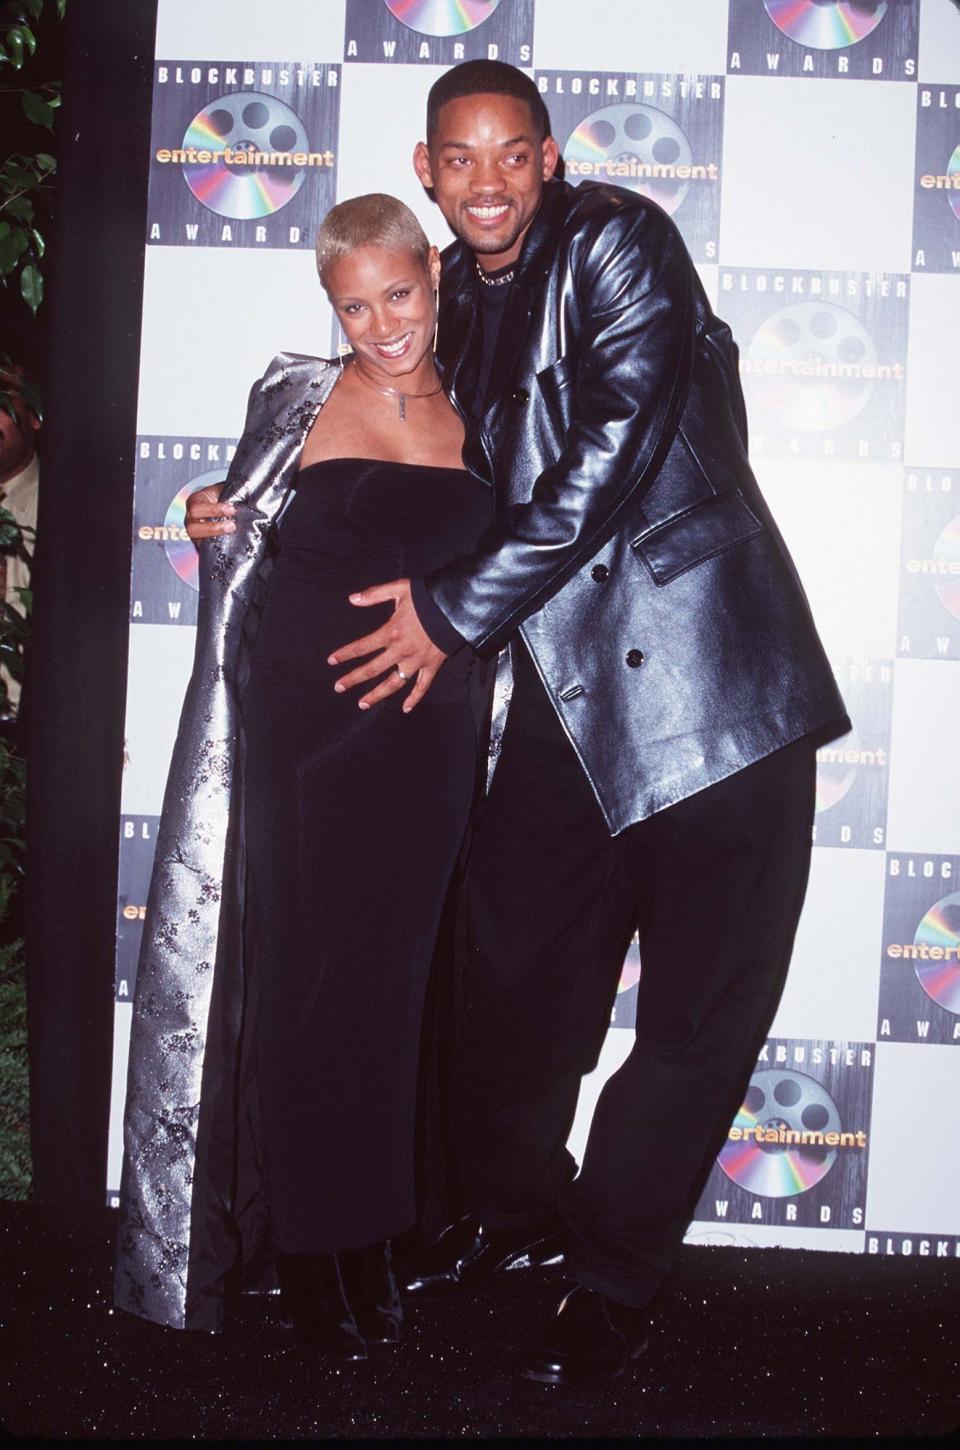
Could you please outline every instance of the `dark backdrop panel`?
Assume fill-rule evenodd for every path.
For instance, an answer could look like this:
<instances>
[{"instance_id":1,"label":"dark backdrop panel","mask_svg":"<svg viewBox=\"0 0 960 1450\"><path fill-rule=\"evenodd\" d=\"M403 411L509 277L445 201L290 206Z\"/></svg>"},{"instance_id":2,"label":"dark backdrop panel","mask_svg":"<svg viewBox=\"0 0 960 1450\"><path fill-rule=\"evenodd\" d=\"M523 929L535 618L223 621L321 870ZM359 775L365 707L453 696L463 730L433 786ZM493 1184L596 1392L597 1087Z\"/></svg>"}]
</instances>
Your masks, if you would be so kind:
<instances>
[{"instance_id":1,"label":"dark backdrop panel","mask_svg":"<svg viewBox=\"0 0 960 1450\"><path fill-rule=\"evenodd\" d=\"M58 127L59 170L56 223L49 257L45 370L46 423L43 432L32 665L25 705L29 779L27 938L32 1140L36 1197L42 1201L103 1203L111 1056L117 833L121 776L132 494L153 40L157 0L73 0L64 27L64 103Z\"/></svg>"}]
</instances>

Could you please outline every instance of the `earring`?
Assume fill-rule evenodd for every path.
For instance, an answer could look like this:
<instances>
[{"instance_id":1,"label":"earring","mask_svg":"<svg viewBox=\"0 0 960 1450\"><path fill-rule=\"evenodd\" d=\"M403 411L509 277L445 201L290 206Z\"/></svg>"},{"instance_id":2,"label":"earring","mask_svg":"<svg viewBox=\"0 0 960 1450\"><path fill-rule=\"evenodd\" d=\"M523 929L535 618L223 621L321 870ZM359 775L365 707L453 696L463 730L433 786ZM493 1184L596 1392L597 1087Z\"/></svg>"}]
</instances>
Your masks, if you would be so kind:
<instances>
[{"instance_id":1,"label":"earring","mask_svg":"<svg viewBox=\"0 0 960 1450\"><path fill-rule=\"evenodd\" d=\"M438 340L439 318L439 282L435 286L435 326L433 344L434 353L436 353Z\"/></svg>"},{"instance_id":2,"label":"earring","mask_svg":"<svg viewBox=\"0 0 960 1450\"><path fill-rule=\"evenodd\" d=\"M337 350L340 370L342 374L344 370L344 357L352 353L351 345L345 341L338 342Z\"/></svg>"}]
</instances>

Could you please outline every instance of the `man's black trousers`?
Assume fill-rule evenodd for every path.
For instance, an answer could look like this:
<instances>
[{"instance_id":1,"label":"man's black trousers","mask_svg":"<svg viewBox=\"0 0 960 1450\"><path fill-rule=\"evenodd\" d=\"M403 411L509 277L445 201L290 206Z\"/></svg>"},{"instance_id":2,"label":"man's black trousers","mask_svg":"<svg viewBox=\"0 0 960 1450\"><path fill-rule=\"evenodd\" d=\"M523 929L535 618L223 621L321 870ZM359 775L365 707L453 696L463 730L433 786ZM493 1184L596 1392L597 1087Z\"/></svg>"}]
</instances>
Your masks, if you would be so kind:
<instances>
[{"instance_id":1,"label":"man's black trousers","mask_svg":"<svg viewBox=\"0 0 960 1450\"><path fill-rule=\"evenodd\" d=\"M611 838L589 784L525 648L513 645L514 692L493 784L477 820L461 897L453 1083L454 1143L464 1204L503 1227L535 1219L556 1205L571 1235L573 1277L627 1305L646 1305L672 1261L713 1158L735 1113L780 997L807 883L814 804L815 755L810 739L800 740ZM608 1026L624 954L635 929L639 932L641 966L635 1042L627 1059L601 1090L579 1175L566 1147L582 1075L594 1068Z\"/></svg>"}]
</instances>

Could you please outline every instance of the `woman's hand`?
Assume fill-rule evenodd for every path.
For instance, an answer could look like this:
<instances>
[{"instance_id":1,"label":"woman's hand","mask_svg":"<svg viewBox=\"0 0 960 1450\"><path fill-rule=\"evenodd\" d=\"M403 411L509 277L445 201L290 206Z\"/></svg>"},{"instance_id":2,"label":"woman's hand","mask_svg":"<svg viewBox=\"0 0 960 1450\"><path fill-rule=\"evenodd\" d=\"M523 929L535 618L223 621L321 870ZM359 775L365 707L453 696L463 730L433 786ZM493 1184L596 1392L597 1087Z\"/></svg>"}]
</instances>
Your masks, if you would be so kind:
<instances>
[{"instance_id":1,"label":"woman's hand","mask_svg":"<svg viewBox=\"0 0 960 1450\"><path fill-rule=\"evenodd\" d=\"M403 704L403 711L408 714L422 700L447 657L430 639L421 625L412 601L409 579L401 579L388 584L373 586L348 598L359 608L393 601L396 610L390 620L375 632L337 649L328 659L328 664L335 665L367 655L374 655L365 664L338 679L334 686L335 691L341 693L389 672L377 686L359 700L359 708L366 709L402 689L413 679L414 684Z\"/></svg>"},{"instance_id":2,"label":"woman's hand","mask_svg":"<svg viewBox=\"0 0 960 1450\"><path fill-rule=\"evenodd\" d=\"M197 490L188 497L185 524L189 537L195 544L204 539L235 532L237 526L233 520L235 512L234 506L229 503L220 503L219 499L223 484L214 484Z\"/></svg>"}]
</instances>

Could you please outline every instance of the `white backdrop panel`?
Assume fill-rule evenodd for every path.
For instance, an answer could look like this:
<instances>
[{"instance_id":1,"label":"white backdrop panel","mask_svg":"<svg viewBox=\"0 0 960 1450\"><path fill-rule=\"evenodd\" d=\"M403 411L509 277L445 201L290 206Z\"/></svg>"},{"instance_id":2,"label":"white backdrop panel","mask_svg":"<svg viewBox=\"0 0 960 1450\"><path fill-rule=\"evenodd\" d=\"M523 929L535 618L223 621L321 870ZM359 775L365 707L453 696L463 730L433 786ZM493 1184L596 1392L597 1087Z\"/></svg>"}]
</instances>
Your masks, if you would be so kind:
<instances>
[{"instance_id":1,"label":"white backdrop panel","mask_svg":"<svg viewBox=\"0 0 960 1450\"><path fill-rule=\"evenodd\" d=\"M582 1161L583 1153L597 1099L606 1081L623 1063L631 1050L635 1037L633 1030L613 1028L608 1033L603 1045L597 1067L583 1079L576 1115L567 1145L577 1162Z\"/></svg>"},{"instance_id":2,"label":"white backdrop panel","mask_svg":"<svg viewBox=\"0 0 960 1450\"><path fill-rule=\"evenodd\" d=\"M894 680L891 756L892 763L888 811L888 849L892 852L947 854L957 851L960 814L960 731L960 669L956 664L930 660L899 659Z\"/></svg>"},{"instance_id":3,"label":"white backdrop panel","mask_svg":"<svg viewBox=\"0 0 960 1450\"><path fill-rule=\"evenodd\" d=\"M921 82L938 82L955 85L960 79L960 27L957 22L957 6L950 0L923 0L920 10L919 55L919 78Z\"/></svg>"},{"instance_id":4,"label":"white backdrop panel","mask_svg":"<svg viewBox=\"0 0 960 1450\"><path fill-rule=\"evenodd\" d=\"M840 1040L871 1041L876 1029L879 955L884 884L885 855L879 851L818 849L813 854L810 881L785 990L770 1035L793 1039L818 1039L827 1036Z\"/></svg>"},{"instance_id":5,"label":"white backdrop panel","mask_svg":"<svg viewBox=\"0 0 960 1450\"><path fill-rule=\"evenodd\" d=\"M155 53L158 59L221 60L226 53L239 60L282 55L314 59L339 58L343 45L345 0L272 0L258 4L241 4L234 0L161 0L158 9Z\"/></svg>"},{"instance_id":6,"label":"white backdrop panel","mask_svg":"<svg viewBox=\"0 0 960 1450\"><path fill-rule=\"evenodd\" d=\"M124 1083L126 1079L132 1016L132 1004L117 1002L115 1006L112 1071L114 1083ZM108 1141L108 1185L119 1186L122 1165L123 1143L123 1115L124 1097L115 1091L111 1102Z\"/></svg>"},{"instance_id":7,"label":"white backdrop panel","mask_svg":"<svg viewBox=\"0 0 960 1450\"><path fill-rule=\"evenodd\" d=\"M413 169L412 157L416 143L425 138L425 93L444 68L436 66L397 66L354 63L344 67L341 83L339 198L372 192L388 192L403 201L415 212L430 240L443 249L453 238L437 207L428 198Z\"/></svg>"},{"instance_id":8,"label":"white backdrop panel","mask_svg":"<svg viewBox=\"0 0 960 1450\"><path fill-rule=\"evenodd\" d=\"M864 84L811 79L731 75L727 77L724 128L724 173L719 256L724 263L740 266L902 272L910 267L916 87L906 83Z\"/></svg>"},{"instance_id":9,"label":"white backdrop panel","mask_svg":"<svg viewBox=\"0 0 960 1450\"><path fill-rule=\"evenodd\" d=\"M138 623L131 627L129 640L125 758L121 798L121 813L128 816L159 815L161 807L169 757L176 734L184 694L193 663L195 628Z\"/></svg>"},{"instance_id":10,"label":"white backdrop panel","mask_svg":"<svg viewBox=\"0 0 960 1450\"><path fill-rule=\"evenodd\" d=\"M960 436L957 399L960 388L960 287L957 276L914 274L911 280L911 291L906 402L905 462L919 466L952 467L960 466ZM960 256L960 226L955 225L957 249ZM960 145L960 115L958 111L957 141Z\"/></svg>"},{"instance_id":11,"label":"white backdrop panel","mask_svg":"<svg viewBox=\"0 0 960 1450\"><path fill-rule=\"evenodd\" d=\"M931 1045L920 1048L905 1044L882 1042L877 1043L872 1118L872 1141L866 1212L867 1228L960 1235L960 1155L958 1148L956 1101L956 1055L952 1047ZM919 1185L927 1185L927 1192L918 1192Z\"/></svg>"},{"instance_id":12,"label":"white backdrop panel","mask_svg":"<svg viewBox=\"0 0 960 1450\"><path fill-rule=\"evenodd\" d=\"M309 248L259 251L219 248L148 247L145 268L138 432L148 434L240 436L249 389L279 350L325 355L330 352L331 310L317 278L313 252Z\"/></svg>"},{"instance_id":13,"label":"white backdrop panel","mask_svg":"<svg viewBox=\"0 0 960 1450\"><path fill-rule=\"evenodd\" d=\"M642 71L723 74L726 65L727 7L716 0L671 0L668 6L660 0L605 0L605 4L585 7L582 0L539 0L536 10L534 55L538 69Z\"/></svg>"},{"instance_id":14,"label":"white backdrop panel","mask_svg":"<svg viewBox=\"0 0 960 1450\"><path fill-rule=\"evenodd\" d=\"M718 292L718 277L719 269L716 264L700 261L697 265L697 271L703 284L705 292L712 307L716 308Z\"/></svg>"},{"instance_id":15,"label":"white backdrop panel","mask_svg":"<svg viewBox=\"0 0 960 1450\"><path fill-rule=\"evenodd\" d=\"M890 465L822 462L815 464L765 460L756 468L761 487L796 563L828 654L835 662L849 656L890 657L894 651L897 615L897 594L890 584L898 572L902 501L902 469Z\"/></svg>"}]
</instances>

